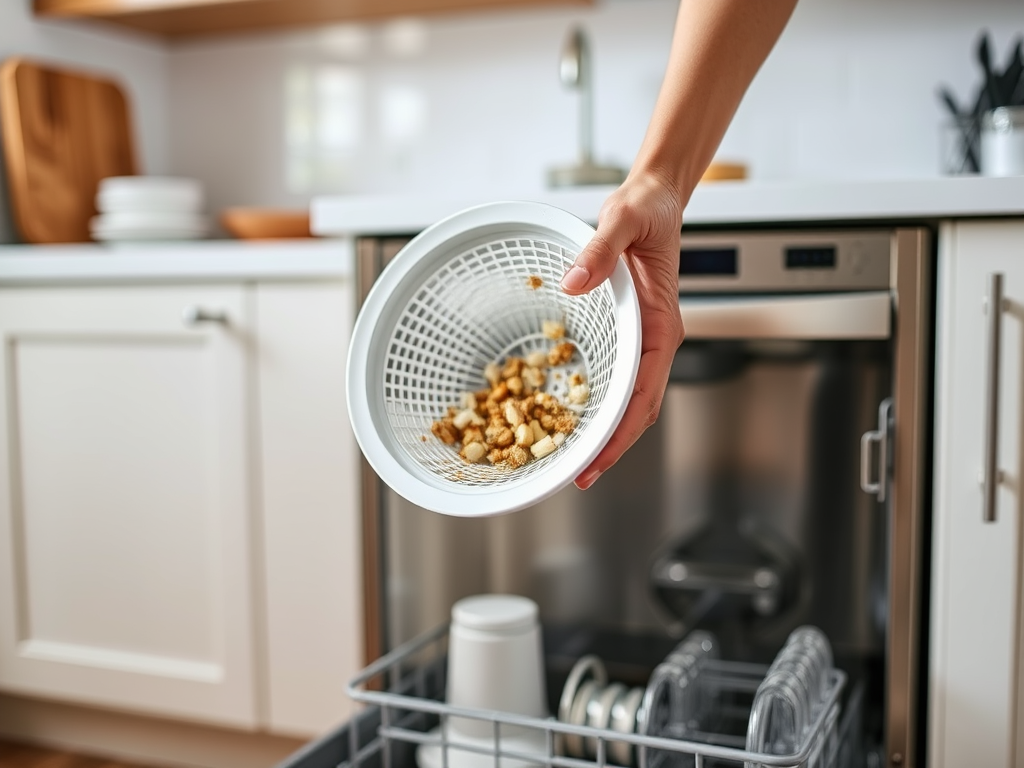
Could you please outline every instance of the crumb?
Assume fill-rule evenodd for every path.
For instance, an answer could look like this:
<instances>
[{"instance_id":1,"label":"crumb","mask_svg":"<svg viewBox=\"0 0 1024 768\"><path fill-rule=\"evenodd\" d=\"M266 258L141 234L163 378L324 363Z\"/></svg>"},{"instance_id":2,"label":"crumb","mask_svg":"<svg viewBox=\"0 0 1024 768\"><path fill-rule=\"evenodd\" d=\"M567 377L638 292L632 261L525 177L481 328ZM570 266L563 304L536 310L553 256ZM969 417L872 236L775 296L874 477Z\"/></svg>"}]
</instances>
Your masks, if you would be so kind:
<instances>
[{"instance_id":1,"label":"crumb","mask_svg":"<svg viewBox=\"0 0 1024 768\"><path fill-rule=\"evenodd\" d=\"M581 373L554 372L557 379L569 379L571 385L570 396L565 404L550 394L540 390L546 380L549 367L561 365L572 359L576 349L574 343L562 341L546 352L533 352L525 358L510 356L502 362L494 361L487 364L483 372L490 386L474 392L464 392L459 397L459 404L448 407L445 415L431 424L431 433L444 443L456 449L461 459L470 465L485 460L494 465L513 470L546 456L559 447L578 424L582 405L590 394L585 378ZM550 339L564 338L565 329L560 322L544 321L544 332ZM460 471L455 478L460 481L463 476Z\"/></svg>"},{"instance_id":2,"label":"crumb","mask_svg":"<svg viewBox=\"0 0 1024 768\"><path fill-rule=\"evenodd\" d=\"M530 394L534 390L538 389L543 386L546 380L546 373L539 367L531 367L524 368L521 376L526 394Z\"/></svg>"},{"instance_id":3,"label":"crumb","mask_svg":"<svg viewBox=\"0 0 1024 768\"><path fill-rule=\"evenodd\" d=\"M520 376L525 366L525 362L522 358L513 356L509 358L501 369L500 373L500 377L508 382L509 379Z\"/></svg>"},{"instance_id":4,"label":"crumb","mask_svg":"<svg viewBox=\"0 0 1024 768\"><path fill-rule=\"evenodd\" d=\"M514 445L504 450L504 463L512 469L516 469L520 468L530 461L530 454L528 450L518 445Z\"/></svg>"},{"instance_id":5,"label":"crumb","mask_svg":"<svg viewBox=\"0 0 1024 768\"><path fill-rule=\"evenodd\" d=\"M547 356L545 352L537 350L527 355L526 360L526 366L532 368L544 368L547 364Z\"/></svg>"},{"instance_id":6,"label":"crumb","mask_svg":"<svg viewBox=\"0 0 1024 768\"><path fill-rule=\"evenodd\" d=\"M527 279L527 285L530 289L535 290L539 288L543 285L542 279L538 276L534 275L530 275Z\"/></svg>"},{"instance_id":7,"label":"crumb","mask_svg":"<svg viewBox=\"0 0 1024 768\"><path fill-rule=\"evenodd\" d=\"M564 338L565 334L565 326L560 322L552 320L545 320L542 324L542 332L545 337L552 340L556 340Z\"/></svg>"},{"instance_id":8,"label":"crumb","mask_svg":"<svg viewBox=\"0 0 1024 768\"><path fill-rule=\"evenodd\" d=\"M555 366L565 364L571 360L575 352L575 345L570 342L562 342L551 348L548 353L548 361L550 365Z\"/></svg>"},{"instance_id":9,"label":"crumb","mask_svg":"<svg viewBox=\"0 0 1024 768\"><path fill-rule=\"evenodd\" d=\"M503 423L500 426L496 424L488 427L485 433L487 444L499 448L505 448L511 445L514 441L514 434L508 426Z\"/></svg>"},{"instance_id":10,"label":"crumb","mask_svg":"<svg viewBox=\"0 0 1024 768\"><path fill-rule=\"evenodd\" d=\"M459 434L450 417L446 417L442 419L434 422L431 426L432 433L447 445L453 445L460 440Z\"/></svg>"},{"instance_id":11,"label":"crumb","mask_svg":"<svg viewBox=\"0 0 1024 768\"><path fill-rule=\"evenodd\" d=\"M588 401L590 394L589 386L585 383L579 383L570 387L567 397L568 403L572 405L583 405Z\"/></svg>"}]
</instances>

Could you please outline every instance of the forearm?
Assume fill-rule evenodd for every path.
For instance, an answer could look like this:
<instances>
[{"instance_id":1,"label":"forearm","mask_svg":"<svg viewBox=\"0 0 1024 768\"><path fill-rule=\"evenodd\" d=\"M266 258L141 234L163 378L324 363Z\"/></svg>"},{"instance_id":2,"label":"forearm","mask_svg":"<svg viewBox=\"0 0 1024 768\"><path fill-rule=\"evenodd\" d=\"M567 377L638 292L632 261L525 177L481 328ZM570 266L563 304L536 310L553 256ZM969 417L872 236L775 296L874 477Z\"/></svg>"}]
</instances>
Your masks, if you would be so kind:
<instances>
[{"instance_id":1,"label":"forearm","mask_svg":"<svg viewBox=\"0 0 1024 768\"><path fill-rule=\"evenodd\" d=\"M676 190L684 206L711 160L745 92L784 28L797 0L681 0L666 74L646 135L634 164L633 173L652 173Z\"/></svg>"}]
</instances>

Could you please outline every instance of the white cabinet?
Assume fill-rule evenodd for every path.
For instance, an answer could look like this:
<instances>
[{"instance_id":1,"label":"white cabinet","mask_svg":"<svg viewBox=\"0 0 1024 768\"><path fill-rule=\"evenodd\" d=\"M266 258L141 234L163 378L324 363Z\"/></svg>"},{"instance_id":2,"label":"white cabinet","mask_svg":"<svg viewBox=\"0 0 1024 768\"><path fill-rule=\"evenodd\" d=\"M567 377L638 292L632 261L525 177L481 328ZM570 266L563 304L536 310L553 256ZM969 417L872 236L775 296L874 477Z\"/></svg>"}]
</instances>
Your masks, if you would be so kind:
<instances>
[{"instance_id":1,"label":"white cabinet","mask_svg":"<svg viewBox=\"0 0 1024 768\"><path fill-rule=\"evenodd\" d=\"M0 294L0 691L238 727L302 735L316 733L348 715L342 683L361 663L356 463L344 405L344 363L351 308L346 284L10 288Z\"/></svg>"},{"instance_id":2,"label":"white cabinet","mask_svg":"<svg viewBox=\"0 0 1024 768\"><path fill-rule=\"evenodd\" d=\"M1024 755L1020 718L1024 715L1024 701L1018 691L1021 674L1021 537L1024 387L1024 220L966 222L946 225L940 235L936 385L931 654L929 683L929 763L937 768L1019 765ZM984 522L981 477L986 445L992 426L986 416L986 395L989 384L988 314L989 275L1002 273L1006 296L1001 308L1000 393L994 423L998 425L998 466L1004 473L995 497L996 521Z\"/></svg>"},{"instance_id":3,"label":"white cabinet","mask_svg":"<svg viewBox=\"0 0 1024 768\"><path fill-rule=\"evenodd\" d=\"M257 289L259 340L258 370L263 563L265 590L267 722L273 732L300 735L321 734L350 715L352 706L343 686L364 665L363 634L362 551L358 481L359 458L345 403L345 362L354 301L350 284L261 285Z\"/></svg>"}]
</instances>

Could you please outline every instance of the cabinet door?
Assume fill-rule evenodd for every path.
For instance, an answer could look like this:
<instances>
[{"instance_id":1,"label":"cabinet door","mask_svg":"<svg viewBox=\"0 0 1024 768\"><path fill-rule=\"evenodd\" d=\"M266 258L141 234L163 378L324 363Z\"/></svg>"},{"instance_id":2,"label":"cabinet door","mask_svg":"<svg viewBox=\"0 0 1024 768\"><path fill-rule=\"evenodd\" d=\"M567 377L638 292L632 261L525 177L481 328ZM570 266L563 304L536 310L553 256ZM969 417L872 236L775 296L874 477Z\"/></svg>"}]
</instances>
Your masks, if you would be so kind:
<instances>
[{"instance_id":1,"label":"cabinet door","mask_svg":"<svg viewBox=\"0 0 1024 768\"><path fill-rule=\"evenodd\" d=\"M255 725L253 631L247 453L246 300L242 287L10 289L0 292L0 687L6 691L246 727ZM207 311L187 322L182 313L190 308Z\"/></svg>"},{"instance_id":2,"label":"cabinet door","mask_svg":"<svg viewBox=\"0 0 1024 768\"><path fill-rule=\"evenodd\" d=\"M358 480L359 452L351 430L345 398L345 364L352 321L354 292L351 283L260 285L257 290L259 398L265 594L268 724L274 732L308 736L323 733L351 714L351 702L343 688L362 666L363 595L361 573L361 535Z\"/></svg>"},{"instance_id":3,"label":"cabinet door","mask_svg":"<svg viewBox=\"0 0 1024 768\"><path fill-rule=\"evenodd\" d=\"M929 753L932 766L1006 766L1020 764L1022 732L1018 726L1021 643L1021 482L1024 346L1024 221L975 222L946 225L941 233L937 352L931 647L930 678ZM995 424L997 428L998 466L1004 474L995 496L995 522L984 522L981 476L986 447L993 425L986 417L986 399L990 378L988 295L990 274L1003 274L1006 299L1001 309L1002 337L998 351L1001 373Z\"/></svg>"}]
</instances>

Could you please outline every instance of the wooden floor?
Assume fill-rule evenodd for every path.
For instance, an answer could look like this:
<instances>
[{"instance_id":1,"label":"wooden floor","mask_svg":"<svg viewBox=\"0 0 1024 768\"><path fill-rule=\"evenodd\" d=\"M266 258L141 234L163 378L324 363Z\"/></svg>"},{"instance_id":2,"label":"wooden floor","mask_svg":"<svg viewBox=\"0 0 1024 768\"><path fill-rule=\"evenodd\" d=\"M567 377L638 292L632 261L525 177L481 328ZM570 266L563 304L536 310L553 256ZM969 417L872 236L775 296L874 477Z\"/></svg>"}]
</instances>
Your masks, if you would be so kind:
<instances>
[{"instance_id":1,"label":"wooden floor","mask_svg":"<svg viewBox=\"0 0 1024 768\"><path fill-rule=\"evenodd\" d=\"M105 759L51 750L0 740L0 768L145 768L141 766Z\"/></svg>"}]
</instances>

